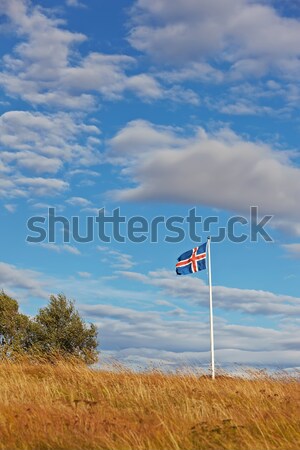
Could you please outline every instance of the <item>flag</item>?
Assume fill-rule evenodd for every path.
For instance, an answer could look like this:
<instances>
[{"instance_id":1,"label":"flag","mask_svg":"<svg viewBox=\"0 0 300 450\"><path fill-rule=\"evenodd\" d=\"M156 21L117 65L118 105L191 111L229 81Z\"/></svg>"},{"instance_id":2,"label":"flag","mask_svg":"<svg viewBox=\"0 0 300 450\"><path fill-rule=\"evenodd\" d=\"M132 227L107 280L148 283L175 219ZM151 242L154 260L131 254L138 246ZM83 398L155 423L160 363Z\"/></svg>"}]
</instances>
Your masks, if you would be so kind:
<instances>
[{"instance_id":1,"label":"flag","mask_svg":"<svg viewBox=\"0 0 300 450\"><path fill-rule=\"evenodd\" d=\"M176 273L179 275L183 275L200 271L206 269L206 251L207 243L205 243L200 246L186 252L179 256L177 260L176 269Z\"/></svg>"}]
</instances>

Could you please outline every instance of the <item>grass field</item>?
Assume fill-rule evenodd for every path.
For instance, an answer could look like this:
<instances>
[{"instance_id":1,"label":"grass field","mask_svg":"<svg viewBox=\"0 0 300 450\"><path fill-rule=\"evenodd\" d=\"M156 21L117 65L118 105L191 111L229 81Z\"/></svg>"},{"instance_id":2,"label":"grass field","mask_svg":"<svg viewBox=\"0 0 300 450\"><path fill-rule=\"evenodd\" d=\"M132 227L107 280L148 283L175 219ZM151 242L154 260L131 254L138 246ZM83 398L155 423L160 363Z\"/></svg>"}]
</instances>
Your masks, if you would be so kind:
<instances>
[{"instance_id":1,"label":"grass field","mask_svg":"<svg viewBox=\"0 0 300 450\"><path fill-rule=\"evenodd\" d=\"M10 450L25 449L73 449L116 449L120 450L133 449L183 449L225 449L252 450L271 449L300 450L300 392L299 379L286 377L270 378L263 374L247 378L220 377L213 381L204 376L178 374L170 375L156 372L144 373L135 373L124 370L112 372L95 371L88 368L65 363L54 365L44 364L34 365L24 362L16 364L0 363L0 449Z\"/></svg>"}]
</instances>

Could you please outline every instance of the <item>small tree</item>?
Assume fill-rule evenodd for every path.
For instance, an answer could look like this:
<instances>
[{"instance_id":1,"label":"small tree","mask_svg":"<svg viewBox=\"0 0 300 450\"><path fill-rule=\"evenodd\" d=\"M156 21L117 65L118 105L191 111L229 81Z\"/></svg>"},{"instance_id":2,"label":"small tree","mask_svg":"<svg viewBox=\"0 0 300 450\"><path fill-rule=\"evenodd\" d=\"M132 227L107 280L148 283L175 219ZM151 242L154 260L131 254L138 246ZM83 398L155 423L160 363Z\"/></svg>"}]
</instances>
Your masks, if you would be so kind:
<instances>
[{"instance_id":1,"label":"small tree","mask_svg":"<svg viewBox=\"0 0 300 450\"><path fill-rule=\"evenodd\" d=\"M92 324L89 326L86 325L74 307L74 303L66 298L65 295L60 294L56 296L52 295L48 306L41 309L35 319L40 328L40 335L39 344L42 354L53 354L57 353L66 356L74 356L79 358L89 364L97 361L98 356L97 347L97 330L96 326Z\"/></svg>"},{"instance_id":2,"label":"small tree","mask_svg":"<svg viewBox=\"0 0 300 450\"><path fill-rule=\"evenodd\" d=\"M68 356L74 356L89 364L97 361L98 354L97 349L97 330L94 324L86 325L75 308L73 302L68 300L64 295L52 296L51 295L49 305L41 309L35 318L31 318L19 312L18 302L14 299L10 297L2 291L0 291L0 356L12 358L17 354L27 354L33 357L49 357L53 358L57 355L65 357Z\"/></svg>"},{"instance_id":3,"label":"small tree","mask_svg":"<svg viewBox=\"0 0 300 450\"><path fill-rule=\"evenodd\" d=\"M1 291L0 294L0 345L1 355L4 356L12 355L16 353L21 353L27 350L33 346L36 340L36 325L31 321L29 317L23 314L19 313L19 307L17 301Z\"/></svg>"}]
</instances>

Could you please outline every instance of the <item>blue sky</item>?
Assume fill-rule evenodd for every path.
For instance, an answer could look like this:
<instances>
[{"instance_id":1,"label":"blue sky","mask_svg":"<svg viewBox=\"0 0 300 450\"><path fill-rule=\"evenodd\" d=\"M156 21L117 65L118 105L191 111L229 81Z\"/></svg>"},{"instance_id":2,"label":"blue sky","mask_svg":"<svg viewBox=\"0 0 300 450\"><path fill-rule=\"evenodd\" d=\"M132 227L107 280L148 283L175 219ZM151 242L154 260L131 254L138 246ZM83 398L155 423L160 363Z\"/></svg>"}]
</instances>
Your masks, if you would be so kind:
<instances>
[{"instance_id":1,"label":"blue sky","mask_svg":"<svg viewBox=\"0 0 300 450\"><path fill-rule=\"evenodd\" d=\"M78 216L84 233L84 221L103 207L108 215L117 207L126 218L141 215L150 221L157 216L186 216L193 207L201 217L216 216L223 227L232 215L249 216L250 206L258 206L261 215L274 215L267 229L274 241L233 243L228 240L211 245L214 290L216 363L223 368L236 364L290 368L299 366L300 183L299 153L300 47L300 9L297 1L197 0L144 0L113 2L90 0L43 1L1 0L0 5L0 90L0 163L1 239L0 287L20 300L22 312L33 314L48 301L49 294L62 292L74 300L86 320L99 324L101 357L106 360L115 359L130 364L161 364L165 367L191 364L206 367L209 363L209 344L207 274L203 272L188 277L176 277L174 269L177 256L195 245L187 236L181 243L166 243L164 228L160 228L157 243L103 243L96 238L90 243L63 242L59 232L55 243L28 244L26 223L31 216L46 216L48 207L55 207L57 214L67 217ZM212 226L212 236L218 231Z\"/></svg>"}]
</instances>

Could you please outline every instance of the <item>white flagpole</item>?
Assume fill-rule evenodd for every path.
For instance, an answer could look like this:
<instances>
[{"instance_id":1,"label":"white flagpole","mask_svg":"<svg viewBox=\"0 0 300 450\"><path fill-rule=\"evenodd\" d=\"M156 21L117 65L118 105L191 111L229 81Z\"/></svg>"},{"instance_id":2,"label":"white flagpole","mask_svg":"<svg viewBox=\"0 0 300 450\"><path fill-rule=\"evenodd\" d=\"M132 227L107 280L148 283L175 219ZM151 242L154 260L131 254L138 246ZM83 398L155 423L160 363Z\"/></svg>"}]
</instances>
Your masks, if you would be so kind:
<instances>
[{"instance_id":1,"label":"white flagpole","mask_svg":"<svg viewBox=\"0 0 300 450\"><path fill-rule=\"evenodd\" d=\"M214 338L213 319L213 315L212 294L212 289L211 268L211 250L210 246L211 242L211 238L209 237L208 236L207 243L208 267L208 273L209 289L209 293L210 315L210 332L211 354L211 373L212 379L215 379L215 374L214 355Z\"/></svg>"}]
</instances>

